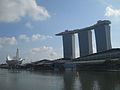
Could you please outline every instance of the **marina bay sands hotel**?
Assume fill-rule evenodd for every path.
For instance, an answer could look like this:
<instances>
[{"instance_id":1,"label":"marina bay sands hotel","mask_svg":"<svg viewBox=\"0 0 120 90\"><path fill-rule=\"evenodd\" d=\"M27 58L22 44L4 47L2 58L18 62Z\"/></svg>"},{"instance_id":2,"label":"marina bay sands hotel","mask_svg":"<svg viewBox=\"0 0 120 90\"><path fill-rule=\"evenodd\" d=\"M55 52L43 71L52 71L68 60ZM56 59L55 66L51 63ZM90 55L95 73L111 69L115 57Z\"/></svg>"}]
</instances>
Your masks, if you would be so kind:
<instances>
[{"instance_id":1,"label":"marina bay sands hotel","mask_svg":"<svg viewBox=\"0 0 120 90\"><path fill-rule=\"evenodd\" d=\"M93 54L92 36L92 31L90 30L94 30L96 43L96 48L97 52L100 52L105 51L111 49L112 49L111 42L110 28L109 24L110 24L112 23L108 20L101 20L97 21L97 23L91 26L85 28L72 30L71 31L65 30L67 31L56 34L58 36L62 36L63 42L63 50L64 58L69 58L74 59L75 57L75 35L77 32L78 36L79 46L80 57L85 56L92 54Z\"/></svg>"}]
</instances>

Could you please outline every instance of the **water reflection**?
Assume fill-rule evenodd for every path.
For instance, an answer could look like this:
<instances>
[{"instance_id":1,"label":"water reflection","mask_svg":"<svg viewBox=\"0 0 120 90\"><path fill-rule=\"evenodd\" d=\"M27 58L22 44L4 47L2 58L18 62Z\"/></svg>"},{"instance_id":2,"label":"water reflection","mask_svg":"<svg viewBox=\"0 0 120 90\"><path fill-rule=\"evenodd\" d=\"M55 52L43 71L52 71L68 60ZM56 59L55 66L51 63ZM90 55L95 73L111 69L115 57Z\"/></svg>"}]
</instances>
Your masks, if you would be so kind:
<instances>
[{"instance_id":1,"label":"water reflection","mask_svg":"<svg viewBox=\"0 0 120 90\"><path fill-rule=\"evenodd\" d=\"M78 73L77 71L77 73L70 71L66 71L68 72L64 72L63 77L64 85L63 83L64 87L64 90L120 90L120 72L95 72L83 71Z\"/></svg>"},{"instance_id":2,"label":"water reflection","mask_svg":"<svg viewBox=\"0 0 120 90\"><path fill-rule=\"evenodd\" d=\"M120 72L81 72L79 73L80 75L80 83L82 87L82 90L120 90Z\"/></svg>"},{"instance_id":3,"label":"water reflection","mask_svg":"<svg viewBox=\"0 0 120 90\"><path fill-rule=\"evenodd\" d=\"M75 73L71 71L67 71L65 72L64 72L63 76L64 82L63 86L64 84L64 90L73 90L75 79Z\"/></svg>"},{"instance_id":4,"label":"water reflection","mask_svg":"<svg viewBox=\"0 0 120 90\"><path fill-rule=\"evenodd\" d=\"M80 72L66 71L61 73L57 72L31 72L23 71L16 73L5 70L1 70L0 68L0 90L120 90L120 72L99 72L81 71Z\"/></svg>"}]
</instances>

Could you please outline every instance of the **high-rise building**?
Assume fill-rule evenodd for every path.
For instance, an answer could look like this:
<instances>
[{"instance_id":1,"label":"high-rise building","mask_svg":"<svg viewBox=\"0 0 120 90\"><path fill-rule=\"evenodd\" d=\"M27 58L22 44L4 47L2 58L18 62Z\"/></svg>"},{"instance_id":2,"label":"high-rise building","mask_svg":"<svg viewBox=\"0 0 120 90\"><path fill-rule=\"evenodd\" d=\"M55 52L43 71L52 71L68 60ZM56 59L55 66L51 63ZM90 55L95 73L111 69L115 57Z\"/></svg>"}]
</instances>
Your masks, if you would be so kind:
<instances>
[{"instance_id":1,"label":"high-rise building","mask_svg":"<svg viewBox=\"0 0 120 90\"><path fill-rule=\"evenodd\" d=\"M71 58L71 59L75 58L75 35L73 34L64 34L62 35L63 39L63 49L64 53L63 51L64 55L64 58Z\"/></svg>"},{"instance_id":2,"label":"high-rise building","mask_svg":"<svg viewBox=\"0 0 120 90\"><path fill-rule=\"evenodd\" d=\"M108 23L105 21L98 21L97 24L98 24L95 28L95 32L96 42L97 52L100 52L111 49L112 48L111 43L110 29L110 25L109 27L110 22Z\"/></svg>"},{"instance_id":3,"label":"high-rise building","mask_svg":"<svg viewBox=\"0 0 120 90\"><path fill-rule=\"evenodd\" d=\"M85 56L93 53L92 42L92 31L88 30L90 31L82 31L78 32L79 46L80 57L81 56Z\"/></svg>"},{"instance_id":4,"label":"high-rise building","mask_svg":"<svg viewBox=\"0 0 120 90\"><path fill-rule=\"evenodd\" d=\"M112 48L111 43L110 28L109 24L110 24L112 23L108 20L102 20L104 21L99 20L97 23L91 26L80 29L70 30L72 31L67 31L56 34L58 36L62 36L63 38L63 48L64 58L71 58L71 59L75 58L75 35L73 34L77 33L78 35L79 42L79 46L80 56L86 56L93 53L92 40L92 31L90 30L94 30L95 34L96 43L97 51L98 52L100 52L111 49Z\"/></svg>"}]
</instances>

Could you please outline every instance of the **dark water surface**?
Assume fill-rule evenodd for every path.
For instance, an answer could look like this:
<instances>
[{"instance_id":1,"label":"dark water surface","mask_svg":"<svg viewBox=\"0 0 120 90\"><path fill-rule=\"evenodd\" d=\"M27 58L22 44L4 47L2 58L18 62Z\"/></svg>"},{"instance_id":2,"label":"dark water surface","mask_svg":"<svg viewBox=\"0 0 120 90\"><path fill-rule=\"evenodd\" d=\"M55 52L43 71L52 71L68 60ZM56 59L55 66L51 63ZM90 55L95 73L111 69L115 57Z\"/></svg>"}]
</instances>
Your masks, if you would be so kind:
<instances>
[{"instance_id":1,"label":"dark water surface","mask_svg":"<svg viewBox=\"0 0 120 90\"><path fill-rule=\"evenodd\" d=\"M68 71L60 73L56 72L38 72L20 71L19 72L13 71L9 71L4 69L0 69L0 90L120 90L120 72L91 72L86 71L76 72Z\"/></svg>"}]
</instances>

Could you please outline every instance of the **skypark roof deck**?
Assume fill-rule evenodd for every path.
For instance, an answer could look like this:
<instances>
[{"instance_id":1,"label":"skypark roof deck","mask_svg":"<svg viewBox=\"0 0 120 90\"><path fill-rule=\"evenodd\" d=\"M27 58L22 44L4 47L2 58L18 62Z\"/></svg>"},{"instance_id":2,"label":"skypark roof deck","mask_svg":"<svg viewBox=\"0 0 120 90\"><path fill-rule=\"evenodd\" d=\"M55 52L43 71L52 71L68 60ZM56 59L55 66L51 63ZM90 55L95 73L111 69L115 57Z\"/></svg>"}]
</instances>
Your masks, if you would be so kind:
<instances>
[{"instance_id":1,"label":"skypark roof deck","mask_svg":"<svg viewBox=\"0 0 120 90\"><path fill-rule=\"evenodd\" d=\"M66 34L73 34L83 31L87 31L95 29L95 27L99 26L100 25L107 25L112 23L108 20L102 20L104 21L99 20L97 23L91 26L80 29L76 29L68 31L69 30L65 30L65 32L63 32L56 34L56 36L60 36Z\"/></svg>"}]
</instances>

